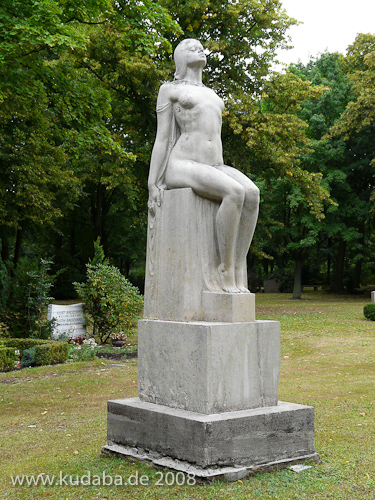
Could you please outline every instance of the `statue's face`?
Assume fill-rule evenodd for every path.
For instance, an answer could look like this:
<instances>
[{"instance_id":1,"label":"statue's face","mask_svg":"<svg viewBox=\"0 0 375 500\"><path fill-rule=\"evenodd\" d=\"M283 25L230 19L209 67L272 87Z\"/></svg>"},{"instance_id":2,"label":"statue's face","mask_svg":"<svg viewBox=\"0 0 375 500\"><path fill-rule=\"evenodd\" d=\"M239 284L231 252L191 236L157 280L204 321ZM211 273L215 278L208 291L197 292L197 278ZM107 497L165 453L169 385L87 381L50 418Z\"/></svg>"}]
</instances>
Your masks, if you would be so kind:
<instances>
[{"instance_id":1,"label":"statue's face","mask_svg":"<svg viewBox=\"0 0 375 500\"><path fill-rule=\"evenodd\" d=\"M206 66L206 58L202 44L198 41L192 40L188 42L184 48L185 55L186 59L186 64L194 66L197 65L201 65Z\"/></svg>"}]
</instances>

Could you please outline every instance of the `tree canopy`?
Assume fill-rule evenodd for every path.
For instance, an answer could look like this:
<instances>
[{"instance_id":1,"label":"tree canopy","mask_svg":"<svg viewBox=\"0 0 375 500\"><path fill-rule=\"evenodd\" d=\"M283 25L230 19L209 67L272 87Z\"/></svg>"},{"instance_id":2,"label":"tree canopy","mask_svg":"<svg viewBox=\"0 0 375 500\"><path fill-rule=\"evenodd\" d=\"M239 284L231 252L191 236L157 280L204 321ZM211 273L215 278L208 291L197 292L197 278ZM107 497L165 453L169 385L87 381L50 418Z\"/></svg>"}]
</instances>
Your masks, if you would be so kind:
<instances>
[{"instance_id":1,"label":"tree canopy","mask_svg":"<svg viewBox=\"0 0 375 500\"><path fill-rule=\"evenodd\" d=\"M155 105L158 89L162 82L174 78L173 48L184 38L198 38L203 44L208 56L203 81L223 97L226 105L222 130L225 162L245 172L262 188L263 206L250 260L255 267L287 267L292 262L314 260L311 256L318 248L336 265L340 243L346 247L344 254L359 263L367 261L365 248L374 225L365 214L370 208L369 193L375 184L369 162L374 161L373 132L375 107L374 88L374 35L359 35L344 58L338 55L326 54L304 66L297 64L282 73L274 72L277 51L288 46L288 29L298 22L288 17L280 0L141 0L3 0L0 9L0 231L2 259L11 271L10 260L16 264L24 253L39 258L53 256L56 269L67 268L70 282L82 280L87 262L92 255L92 242L100 237L108 259L141 286L144 269L147 210L147 179L149 162L156 131ZM63 296L74 292L71 284L66 288L67 277L61 274L57 280ZM327 247L334 242L335 253Z\"/></svg>"}]
</instances>

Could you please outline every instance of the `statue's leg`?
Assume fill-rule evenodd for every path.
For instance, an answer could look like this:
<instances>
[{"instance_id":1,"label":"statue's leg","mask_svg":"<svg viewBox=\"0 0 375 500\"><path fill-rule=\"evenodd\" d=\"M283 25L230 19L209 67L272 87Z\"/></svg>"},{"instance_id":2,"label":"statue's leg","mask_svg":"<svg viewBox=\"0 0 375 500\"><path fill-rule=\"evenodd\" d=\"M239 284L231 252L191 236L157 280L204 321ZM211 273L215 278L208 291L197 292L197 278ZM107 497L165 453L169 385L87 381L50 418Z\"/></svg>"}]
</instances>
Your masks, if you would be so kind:
<instances>
[{"instance_id":1,"label":"statue's leg","mask_svg":"<svg viewBox=\"0 0 375 500\"><path fill-rule=\"evenodd\" d=\"M190 161L171 161L166 172L165 181L169 189L191 187L196 194L206 198L221 202L216 217L216 225L218 241L220 262L218 270L223 290L230 293L240 292L235 283L235 255L238 232L245 195L244 187L234 179L212 166Z\"/></svg>"},{"instance_id":2,"label":"statue's leg","mask_svg":"<svg viewBox=\"0 0 375 500\"><path fill-rule=\"evenodd\" d=\"M248 291L243 271L246 267L246 258L254 233L257 221L259 209L259 190L255 184L244 174L235 168L224 165L218 167L219 170L238 182L245 188L245 198L240 221L237 243L235 262L235 270L236 286L243 292Z\"/></svg>"}]
</instances>

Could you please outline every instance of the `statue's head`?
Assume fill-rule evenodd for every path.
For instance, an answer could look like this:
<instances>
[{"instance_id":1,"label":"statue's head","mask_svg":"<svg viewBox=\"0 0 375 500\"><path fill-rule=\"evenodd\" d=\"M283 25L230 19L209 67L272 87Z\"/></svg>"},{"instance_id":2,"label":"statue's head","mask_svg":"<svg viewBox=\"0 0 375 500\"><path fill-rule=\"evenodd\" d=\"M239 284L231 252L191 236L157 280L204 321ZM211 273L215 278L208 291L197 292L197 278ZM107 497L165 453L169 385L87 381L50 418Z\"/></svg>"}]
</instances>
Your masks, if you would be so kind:
<instances>
[{"instance_id":1,"label":"statue's head","mask_svg":"<svg viewBox=\"0 0 375 500\"><path fill-rule=\"evenodd\" d=\"M181 80L185 77L188 65L193 63L202 65L204 67L206 63L206 57L203 51L203 46L198 40L194 39L185 39L179 43L174 52L174 58L176 69L174 76L174 80Z\"/></svg>"}]
</instances>

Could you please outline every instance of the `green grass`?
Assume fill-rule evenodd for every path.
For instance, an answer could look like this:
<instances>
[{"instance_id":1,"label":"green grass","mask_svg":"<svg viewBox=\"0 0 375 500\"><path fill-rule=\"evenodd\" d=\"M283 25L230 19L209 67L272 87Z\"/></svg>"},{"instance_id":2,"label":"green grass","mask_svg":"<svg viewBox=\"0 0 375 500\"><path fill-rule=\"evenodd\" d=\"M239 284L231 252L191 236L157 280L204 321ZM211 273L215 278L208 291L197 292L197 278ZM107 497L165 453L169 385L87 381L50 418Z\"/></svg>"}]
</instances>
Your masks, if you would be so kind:
<instances>
[{"instance_id":1,"label":"green grass","mask_svg":"<svg viewBox=\"0 0 375 500\"><path fill-rule=\"evenodd\" d=\"M287 469L261 474L232 483L219 481L191 486L156 486L161 472L147 464L100 456L100 449L106 441L106 400L137 396L137 362L133 359L114 363L102 360L29 369L0 375L1 448L0 475L0 499L149 499L261 499L375 499L375 323L363 318L363 306L370 300L363 296L354 297L327 295L320 292L306 292L301 301L293 301L288 294L257 294L257 319L280 320L282 334L280 400L311 405L315 407L315 444L322 461L299 475ZM65 475L104 474L125 478L147 476L149 486L62 486L12 487L9 475L42 473L59 475L60 470Z\"/></svg>"}]
</instances>

